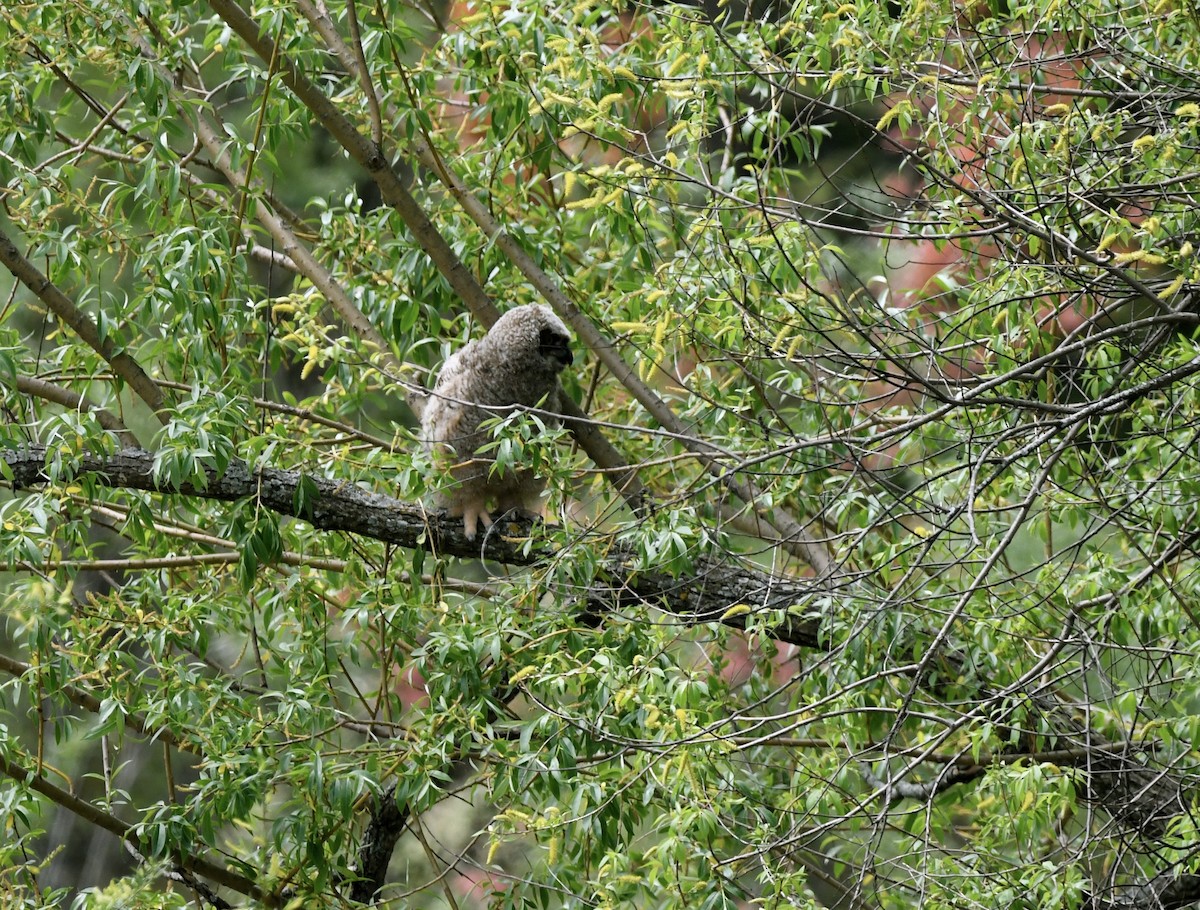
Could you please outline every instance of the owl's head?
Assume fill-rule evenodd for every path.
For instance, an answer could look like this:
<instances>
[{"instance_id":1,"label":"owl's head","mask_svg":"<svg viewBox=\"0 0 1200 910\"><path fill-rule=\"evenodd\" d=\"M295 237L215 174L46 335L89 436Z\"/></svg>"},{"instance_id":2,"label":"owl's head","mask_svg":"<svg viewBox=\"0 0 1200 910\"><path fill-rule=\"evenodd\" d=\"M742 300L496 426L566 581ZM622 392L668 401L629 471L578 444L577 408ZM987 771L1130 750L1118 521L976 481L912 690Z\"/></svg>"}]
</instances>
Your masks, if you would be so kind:
<instances>
[{"instance_id":1,"label":"owl's head","mask_svg":"<svg viewBox=\"0 0 1200 910\"><path fill-rule=\"evenodd\" d=\"M519 351L536 364L556 374L573 363L574 359L570 347L570 333L566 326L548 306L536 304L517 306L503 314L488 333L488 339L513 352Z\"/></svg>"}]
</instances>

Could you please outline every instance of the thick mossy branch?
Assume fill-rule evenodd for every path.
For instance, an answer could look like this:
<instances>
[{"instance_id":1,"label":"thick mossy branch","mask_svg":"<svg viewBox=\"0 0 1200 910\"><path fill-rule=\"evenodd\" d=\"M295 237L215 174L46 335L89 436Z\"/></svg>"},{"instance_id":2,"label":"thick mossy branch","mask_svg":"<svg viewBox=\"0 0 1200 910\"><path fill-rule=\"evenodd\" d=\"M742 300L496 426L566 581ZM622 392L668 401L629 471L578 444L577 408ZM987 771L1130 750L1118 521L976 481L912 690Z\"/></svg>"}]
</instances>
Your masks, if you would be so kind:
<instances>
[{"instance_id":1,"label":"thick mossy branch","mask_svg":"<svg viewBox=\"0 0 1200 910\"><path fill-rule=\"evenodd\" d=\"M528 547L529 522L504 519L478 541L467 540L461 520L345 482L268 467L253 468L241 461L233 461L223 473L207 469L204 482L163 483L154 474L154 454L137 448L109 454L81 454L58 469L55 476L88 477L102 486L225 501L252 499L273 512L306 521L318 530L346 532L406 548L465 558L481 558L512 565L530 565L545 562L557 554L547 547ZM701 558L690 576L676 577L664 572L636 568L629 554L610 547L601 575L583 595L590 612L600 612L628 603L646 602L693 622L719 622L740 629L760 611L789 611L811 592L812 583L805 579L776 576L712 558ZM7 451L2 454L17 489L49 483L46 447L33 445ZM775 626L770 634L778 640L806 647L820 647L817 620L796 618Z\"/></svg>"}]
</instances>

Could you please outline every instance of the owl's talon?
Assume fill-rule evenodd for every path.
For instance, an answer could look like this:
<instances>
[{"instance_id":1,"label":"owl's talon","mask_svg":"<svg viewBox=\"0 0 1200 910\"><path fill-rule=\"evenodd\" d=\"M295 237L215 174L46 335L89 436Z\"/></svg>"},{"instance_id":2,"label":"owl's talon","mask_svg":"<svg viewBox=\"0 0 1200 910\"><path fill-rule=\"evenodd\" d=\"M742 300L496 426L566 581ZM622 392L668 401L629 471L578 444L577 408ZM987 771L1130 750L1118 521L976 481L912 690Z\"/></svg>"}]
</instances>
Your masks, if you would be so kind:
<instances>
[{"instance_id":1,"label":"owl's talon","mask_svg":"<svg viewBox=\"0 0 1200 910\"><path fill-rule=\"evenodd\" d=\"M482 522L485 529L491 527L493 520L487 509L481 507L477 508L472 507L464 510L463 514L464 530L464 534L467 539L473 541L476 536L478 522Z\"/></svg>"}]
</instances>

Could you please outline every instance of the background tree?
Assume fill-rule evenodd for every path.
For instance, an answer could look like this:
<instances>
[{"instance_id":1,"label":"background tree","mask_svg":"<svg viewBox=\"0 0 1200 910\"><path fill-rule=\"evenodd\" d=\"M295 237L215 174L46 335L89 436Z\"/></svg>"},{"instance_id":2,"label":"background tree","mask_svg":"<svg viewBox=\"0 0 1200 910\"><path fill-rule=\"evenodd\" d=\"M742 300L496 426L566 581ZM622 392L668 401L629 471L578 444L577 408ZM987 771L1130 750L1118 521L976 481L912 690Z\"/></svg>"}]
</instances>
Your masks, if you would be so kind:
<instances>
[{"instance_id":1,"label":"background tree","mask_svg":"<svg viewBox=\"0 0 1200 910\"><path fill-rule=\"evenodd\" d=\"M1195 779L1200 733L1197 622L1197 225L1200 21L1185 2L866 2L679 6L348 3L92 3L7 3L3 12L0 259L10 274L0 321L4 409L0 546L6 570L0 662L0 880L10 906L489 906L1184 907L1200 901ZM423 504L435 478L406 407L442 361L514 304L549 303L578 339L563 432L539 433L534 412L496 421L497 462L536 465L549 478L551 523L502 522L475 541Z\"/></svg>"}]
</instances>

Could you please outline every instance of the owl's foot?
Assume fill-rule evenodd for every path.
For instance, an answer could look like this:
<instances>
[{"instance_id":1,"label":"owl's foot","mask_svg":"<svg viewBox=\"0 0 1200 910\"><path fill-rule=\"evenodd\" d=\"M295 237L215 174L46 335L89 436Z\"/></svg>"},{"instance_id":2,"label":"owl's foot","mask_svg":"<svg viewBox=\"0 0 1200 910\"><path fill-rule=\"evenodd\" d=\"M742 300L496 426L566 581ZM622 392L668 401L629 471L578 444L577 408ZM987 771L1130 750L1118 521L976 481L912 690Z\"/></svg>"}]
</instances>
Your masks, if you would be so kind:
<instances>
[{"instance_id":1,"label":"owl's foot","mask_svg":"<svg viewBox=\"0 0 1200 910\"><path fill-rule=\"evenodd\" d=\"M493 522L492 516L482 504L471 504L464 506L462 514L464 525L464 533L466 538L473 541L476 536L478 522L482 521L484 527L489 528Z\"/></svg>"}]
</instances>

